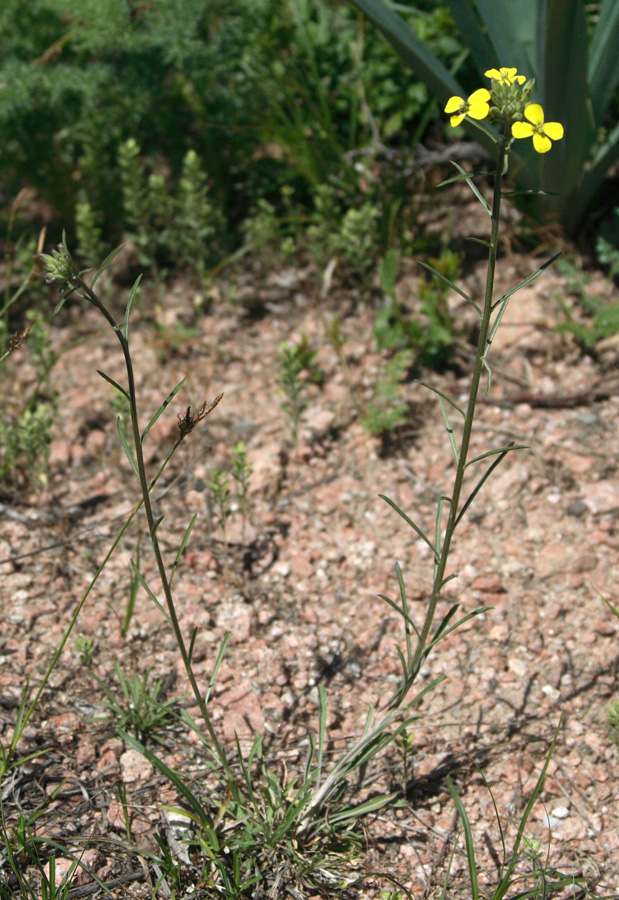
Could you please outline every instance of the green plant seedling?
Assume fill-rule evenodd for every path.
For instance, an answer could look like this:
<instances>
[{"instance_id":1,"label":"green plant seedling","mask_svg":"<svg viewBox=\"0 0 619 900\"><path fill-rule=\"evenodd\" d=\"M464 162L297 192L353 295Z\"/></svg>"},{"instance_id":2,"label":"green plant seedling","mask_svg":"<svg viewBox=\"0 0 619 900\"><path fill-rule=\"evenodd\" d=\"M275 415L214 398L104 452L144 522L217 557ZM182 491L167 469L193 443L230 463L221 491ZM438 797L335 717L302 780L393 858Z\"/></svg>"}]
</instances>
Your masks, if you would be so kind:
<instances>
[{"instance_id":1,"label":"green plant seedling","mask_svg":"<svg viewBox=\"0 0 619 900\"><path fill-rule=\"evenodd\" d=\"M218 512L218 526L223 534L224 547L227 553L227 533L226 529L227 523L232 513L232 509L231 505L232 495L229 484L229 480L225 472L213 470L210 479L206 484L212 495L213 500Z\"/></svg>"},{"instance_id":2,"label":"green plant seedling","mask_svg":"<svg viewBox=\"0 0 619 900\"><path fill-rule=\"evenodd\" d=\"M251 507L251 500L249 496L250 483L253 466L248 460L246 444L242 441L236 444L232 452L231 473L236 485L235 497L238 509L242 517L242 542L245 542L246 527Z\"/></svg>"},{"instance_id":3,"label":"green plant seedling","mask_svg":"<svg viewBox=\"0 0 619 900\"><path fill-rule=\"evenodd\" d=\"M280 345L279 358L280 368L278 377L281 387L281 392L286 399L282 406L283 411L288 415L291 423L291 438L294 445L297 441L299 424L303 413L307 406L306 392L309 383L320 384L322 380L322 374L316 362L317 352L311 348L305 334L297 345L291 345L285 342Z\"/></svg>"},{"instance_id":4,"label":"green plant seedling","mask_svg":"<svg viewBox=\"0 0 619 900\"><path fill-rule=\"evenodd\" d=\"M107 684L92 671L91 674L106 696L106 704L118 721L117 727L120 731L129 727L140 740L145 740L163 729L173 721L178 700L162 700L163 680L159 677L150 681L150 669L143 677L139 675L131 677L124 674L117 662L114 667L124 702L120 702Z\"/></svg>"}]
</instances>

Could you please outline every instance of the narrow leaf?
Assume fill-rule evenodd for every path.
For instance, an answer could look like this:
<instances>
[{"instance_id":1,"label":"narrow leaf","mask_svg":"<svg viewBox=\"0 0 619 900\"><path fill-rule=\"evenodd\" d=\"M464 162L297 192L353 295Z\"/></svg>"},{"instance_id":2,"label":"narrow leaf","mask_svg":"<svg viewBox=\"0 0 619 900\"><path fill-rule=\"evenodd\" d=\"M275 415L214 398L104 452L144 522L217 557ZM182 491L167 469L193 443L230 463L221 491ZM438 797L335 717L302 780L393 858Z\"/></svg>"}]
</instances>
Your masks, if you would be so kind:
<instances>
[{"instance_id":1,"label":"narrow leaf","mask_svg":"<svg viewBox=\"0 0 619 900\"><path fill-rule=\"evenodd\" d=\"M529 445L516 445L512 442L507 447L503 447L488 451L468 461L465 467L466 468L485 458L499 454L505 455L508 452L512 450L529 449Z\"/></svg>"},{"instance_id":2,"label":"narrow leaf","mask_svg":"<svg viewBox=\"0 0 619 900\"><path fill-rule=\"evenodd\" d=\"M465 413L463 409L452 399L448 396L436 388L431 385L420 380L417 380L417 382L427 388L446 401L453 407L465 418Z\"/></svg>"},{"instance_id":3,"label":"narrow leaf","mask_svg":"<svg viewBox=\"0 0 619 900\"><path fill-rule=\"evenodd\" d=\"M425 542L432 551L436 558L438 555L435 548L432 543L421 529L421 528L414 523L391 499L384 495L380 494L378 496L386 502L397 514L401 516L404 520Z\"/></svg>"},{"instance_id":4,"label":"narrow leaf","mask_svg":"<svg viewBox=\"0 0 619 900\"><path fill-rule=\"evenodd\" d=\"M139 481L139 475L136 462L135 462L125 435L120 415L117 418L117 429L124 449L128 459L135 474Z\"/></svg>"},{"instance_id":5,"label":"narrow leaf","mask_svg":"<svg viewBox=\"0 0 619 900\"><path fill-rule=\"evenodd\" d=\"M469 181L474 178L484 176L490 176L494 177L495 173L490 171L480 171L478 172L470 173L464 172L464 174L453 176L440 182L436 187L439 188L456 182L465 181ZM456 164L452 160L452 164Z\"/></svg>"},{"instance_id":6,"label":"narrow leaf","mask_svg":"<svg viewBox=\"0 0 619 900\"><path fill-rule=\"evenodd\" d=\"M479 900L479 889L473 837L469 820L463 803L452 780L450 775L446 775L446 783L449 791L456 806L459 815L463 824L467 854L470 885L472 900Z\"/></svg>"},{"instance_id":7,"label":"narrow leaf","mask_svg":"<svg viewBox=\"0 0 619 900\"><path fill-rule=\"evenodd\" d=\"M449 279L435 269L430 265L420 260L416 260L421 266L448 285L467 301L478 313L481 317L482 314L480 309L476 303L463 291Z\"/></svg>"},{"instance_id":8,"label":"narrow leaf","mask_svg":"<svg viewBox=\"0 0 619 900\"><path fill-rule=\"evenodd\" d=\"M110 263L118 253L122 250L124 245L121 245L116 248L106 257L104 261L101 265L96 274L92 280L90 286L91 290L93 289L95 284L101 275Z\"/></svg>"},{"instance_id":9,"label":"narrow leaf","mask_svg":"<svg viewBox=\"0 0 619 900\"><path fill-rule=\"evenodd\" d=\"M464 504L456 519L455 526L457 526L486 481L494 470L511 450L516 449L524 449L523 447L517 446L513 442L507 447L501 450L495 451L482 455L479 459L489 456L493 452L498 452L499 455L484 473ZM475 462L475 459L470 462Z\"/></svg>"},{"instance_id":10,"label":"narrow leaf","mask_svg":"<svg viewBox=\"0 0 619 900\"><path fill-rule=\"evenodd\" d=\"M466 240L480 244L484 246L490 250L491 246L490 242L486 241L486 240L474 237L467 237Z\"/></svg>"},{"instance_id":11,"label":"narrow leaf","mask_svg":"<svg viewBox=\"0 0 619 900\"><path fill-rule=\"evenodd\" d=\"M143 276L140 274L135 281L130 293L129 296L125 313L124 322L124 336L126 340L128 339L129 329L129 322L131 310L139 285Z\"/></svg>"},{"instance_id":12,"label":"narrow leaf","mask_svg":"<svg viewBox=\"0 0 619 900\"><path fill-rule=\"evenodd\" d=\"M453 161L451 161L454 166L462 175L473 193L491 218L492 215L491 210L487 202L474 183L471 177L460 165Z\"/></svg>"},{"instance_id":13,"label":"narrow leaf","mask_svg":"<svg viewBox=\"0 0 619 900\"><path fill-rule=\"evenodd\" d=\"M101 370L97 370L97 372L100 376L114 387L118 391L122 394L129 400L129 393L113 379Z\"/></svg>"},{"instance_id":14,"label":"narrow leaf","mask_svg":"<svg viewBox=\"0 0 619 900\"><path fill-rule=\"evenodd\" d=\"M323 756L326 738L327 702L327 694L323 684L318 685L319 705L319 728L316 773L316 790L320 787L322 779Z\"/></svg>"},{"instance_id":15,"label":"narrow leaf","mask_svg":"<svg viewBox=\"0 0 619 900\"><path fill-rule=\"evenodd\" d=\"M519 290L530 283L539 276L542 272L556 261L562 254L558 252L541 266L533 273L528 276L515 286L508 291L498 300L493 304L492 308L493 310Z\"/></svg>"},{"instance_id":16,"label":"narrow leaf","mask_svg":"<svg viewBox=\"0 0 619 900\"><path fill-rule=\"evenodd\" d=\"M170 393L162 403L142 433L141 440L143 441L148 432L184 384L186 379L182 379L174 389Z\"/></svg>"},{"instance_id":17,"label":"narrow leaf","mask_svg":"<svg viewBox=\"0 0 619 900\"><path fill-rule=\"evenodd\" d=\"M168 613L148 585L140 571L137 568L135 562L131 559L131 565L137 578L144 589L170 625L172 624Z\"/></svg>"},{"instance_id":18,"label":"narrow leaf","mask_svg":"<svg viewBox=\"0 0 619 900\"><path fill-rule=\"evenodd\" d=\"M203 827L210 827L210 819L202 805L186 784L177 774L174 770L170 769L167 765L140 742L129 734L125 732L120 732L122 740L137 751L156 769L166 776L183 796L200 821Z\"/></svg>"},{"instance_id":19,"label":"narrow leaf","mask_svg":"<svg viewBox=\"0 0 619 900\"><path fill-rule=\"evenodd\" d=\"M190 536L198 516L196 512L190 522L185 532L182 540L177 552L171 571L169 582L171 586L177 568Z\"/></svg>"},{"instance_id":20,"label":"narrow leaf","mask_svg":"<svg viewBox=\"0 0 619 900\"><path fill-rule=\"evenodd\" d=\"M458 465L459 459L459 452L456 443L452 426L444 403L441 397L439 395L438 400L445 423L446 429L454 455L456 465Z\"/></svg>"}]
</instances>

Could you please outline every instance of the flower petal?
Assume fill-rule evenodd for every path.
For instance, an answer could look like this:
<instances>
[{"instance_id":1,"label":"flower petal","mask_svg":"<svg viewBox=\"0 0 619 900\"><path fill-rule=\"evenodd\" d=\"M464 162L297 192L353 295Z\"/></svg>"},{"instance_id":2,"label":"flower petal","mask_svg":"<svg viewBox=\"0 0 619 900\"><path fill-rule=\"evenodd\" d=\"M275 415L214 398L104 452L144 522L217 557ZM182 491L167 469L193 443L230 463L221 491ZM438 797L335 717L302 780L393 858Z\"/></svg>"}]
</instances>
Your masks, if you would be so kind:
<instances>
[{"instance_id":1,"label":"flower petal","mask_svg":"<svg viewBox=\"0 0 619 900\"><path fill-rule=\"evenodd\" d=\"M543 129L544 134L553 140L557 141L563 138L564 134L564 126L557 122L549 122L544 124Z\"/></svg>"},{"instance_id":2,"label":"flower petal","mask_svg":"<svg viewBox=\"0 0 619 900\"><path fill-rule=\"evenodd\" d=\"M484 75L489 78L499 81L501 80L501 73L495 68L485 71Z\"/></svg>"},{"instance_id":3,"label":"flower petal","mask_svg":"<svg viewBox=\"0 0 619 900\"><path fill-rule=\"evenodd\" d=\"M534 126L528 123L516 121L512 125L512 133L513 137L518 139L531 137L534 133Z\"/></svg>"},{"instance_id":4,"label":"flower petal","mask_svg":"<svg viewBox=\"0 0 619 900\"><path fill-rule=\"evenodd\" d=\"M457 114L459 115L455 115L451 116L450 120L450 124L453 128L454 127L458 126L464 119L465 118L465 114Z\"/></svg>"},{"instance_id":5,"label":"flower petal","mask_svg":"<svg viewBox=\"0 0 619 900\"><path fill-rule=\"evenodd\" d=\"M480 88L474 92L469 96L468 101L471 104L476 104L490 101L491 96L490 92L485 88Z\"/></svg>"},{"instance_id":6,"label":"flower petal","mask_svg":"<svg viewBox=\"0 0 619 900\"><path fill-rule=\"evenodd\" d=\"M462 97L452 96L448 101L444 109L444 113L453 113L460 109L460 108L465 102Z\"/></svg>"},{"instance_id":7,"label":"flower petal","mask_svg":"<svg viewBox=\"0 0 619 900\"><path fill-rule=\"evenodd\" d=\"M544 124L544 112L542 106L538 104L528 104L524 110L524 115L533 125L538 126Z\"/></svg>"},{"instance_id":8,"label":"flower petal","mask_svg":"<svg viewBox=\"0 0 619 900\"><path fill-rule=\"evenodd\" d=\"M535 150L539 153L546 153L551 149L552 143L550 139L546 135L535 132L533 135L533 145Z\"/></svg>"},{"instance_id":9,"label":"flower petal","mask_svg":"<svg viewBox=\"0 0 619 900\"><path fill-rule=\"evenodd\" d=\"M517 68L513 68L501 67L500 72L503 77L511 83L514 79L517 72Z\"/></svg>"}]
</instances>

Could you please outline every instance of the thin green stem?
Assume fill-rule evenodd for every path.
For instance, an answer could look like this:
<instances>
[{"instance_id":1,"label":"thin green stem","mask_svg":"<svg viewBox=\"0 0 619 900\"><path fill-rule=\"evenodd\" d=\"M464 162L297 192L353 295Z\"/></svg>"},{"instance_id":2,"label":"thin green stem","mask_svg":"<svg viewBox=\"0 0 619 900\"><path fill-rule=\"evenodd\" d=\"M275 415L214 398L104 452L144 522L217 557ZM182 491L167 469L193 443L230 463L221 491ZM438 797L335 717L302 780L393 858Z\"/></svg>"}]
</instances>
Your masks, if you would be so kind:
<instances>
[{"instance_id":1,"label":"thin green stem","mask_svg":"<svg viewBox=\"0 0 619 900\"><path fill-rule=\"evenodd\" d=\"M402 703L418 672L427 643L444 582L452 539L457 525L459 504L467 461L476 407L491 321L494 283L500 221L501 189L507 143L507 137L503 135L498 146L491 217L491 231L484 304L468 403L463 429L453 489L449 502L449 514L442 545L435 569L432 594L425 619L405 681L388 706L393 709Z\"/></svg>"},{"instance_id":2,"label":"thin green stem","mask_svg":"<svg viewBox=\"0 0 619 900\"><path fill-rule=\"evenodd\" d=\"M135 449L137 470L151 541L173 631L182 658L183 664L202 717L218 758L229 778L233 779L226 755L212 724L205 701L197 684L181 628L172 594L171 587L156 534L156 525L152 507L145 466L138 417L134 372L128 341L122 329L115 321L98 297L78 275L79 286L86 293L89 300L104 316L116 333L124 356L128 382L128 391L131 417L133 441Z\"/></svg>"}]
</instances>

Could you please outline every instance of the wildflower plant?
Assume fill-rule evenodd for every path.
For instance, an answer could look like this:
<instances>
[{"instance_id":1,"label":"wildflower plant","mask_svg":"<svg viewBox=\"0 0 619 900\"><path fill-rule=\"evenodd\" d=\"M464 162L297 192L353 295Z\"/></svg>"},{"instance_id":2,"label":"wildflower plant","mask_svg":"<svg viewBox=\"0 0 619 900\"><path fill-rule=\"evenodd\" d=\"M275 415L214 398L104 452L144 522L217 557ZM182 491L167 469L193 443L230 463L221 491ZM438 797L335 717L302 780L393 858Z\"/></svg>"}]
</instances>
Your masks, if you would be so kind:
<instances>
[{"instance_id":1,"label":"wildflower plant","mask_svg":"<svg viewBox=\"0 0 619 900\"><path fill-rule=\"evenodd\" d=\"M447 182L465 180L491 219L489 239L480 241L489 254L483 301L469 296L442 271L426 262L425 268L465 299L478 316L478 341L467 403L463 405L434 387L456 464L453 481L439 497L433 534L429 534L392 500L381 497L431 550L432 570L431 589L422 623L412 622L402 568L395 563L399 597L380 596L402 619L404 636L397 653L402 670L391 694L369 709L360 735L348 741L339 756L331 757L327 732L328 704L325 686L318 685L318 726L316 736L309 735L305 765L299 775L276 774L263 758L262 738L258 734L248 755L237 742L235 755L223 746L208 707L230 634L226 636L213 663L208 688L200 690L192 667L196 630L188 640L182 631L171 585L196 518L188 525L171 568L165 562L156 532L163 516L156 516L150 492L179 444L212 410L220 398L194 412L190 406L179 418L179 439L153 479L147 477L143 449L145 437L182 385L175 387L142 430L139 423L133 364L129 345L130 313L140 279L131 290L123 322L117 322L93 289L109 258L88 284L74 266L64 240L58 250L43 257L48 282L60 284L63 294L58 309L73 292L88 301L107 321L119 341L126 365L126 384L121 385L101 371L101 376L128 400L130 416L129 438L119 422L119 435L131 467L139 483L141 498L95 576L95 581L134 515L143 507L163 593L162 602L134 562L135 576L172 628L203 724L183 710L183 722L194 731L211 765L208 790L174 771L144 744L145 735L168 717L171 710L159 702L159 685L148 693L143 686L126 683L122 690L128 703L120 710L133 734L121 732L123 741L137 750L177 788L185 803L193 834L190 842L205 863L201 878L214 897L242 898L257 881L273 895L283 880L292 895L341 892L350 884L350 866L362 843L358 820L395 802L397 794L375 795L358 804L351 803L346 792L373 759L391 743L400 741L410 763L408 734L420 714L417 708L445 676L414 686L436 645L461 625L488 610L485 606L458 617L455 603L437 625L435 619L445 585L457 575L449 571L450 552L456 530L493 471L509 453L523 448L513 444L495 447L473 457L470 451L476 408L485 372L488 392L491 384L490 347L511 297L549 266L557 256L497 298L494 289L503 183L514 141L530 136L538 153L548 153L563 131L545 122L544 113L530 112L532 83L511 69L488 70L490 85L465 98L453 96L446 105L452 118L471 120L496 143L493 203L487 204L471 176L457 166L458 174ZM306 402L305 387L321 380L315 352L305 340L296 346L281 346L279 379L295 439ZM503 900L515 879L514 872L525 825L541 789L556 740L556 734L545 765L528 801L511 855L505 862L492 900ZM0 774L13 766L16 743L49 678L51 667L27 710L24 696L15 737L0 759ZM451 781L447 781L465 829L473 900L479 899L471 832L464 807ZM51 664L53 668L90 589L74 614L69 629ZM239 449L239 468L246 464ZM230 488L221 481L223 496Z\"/></svg>"}]
</instances>

